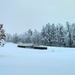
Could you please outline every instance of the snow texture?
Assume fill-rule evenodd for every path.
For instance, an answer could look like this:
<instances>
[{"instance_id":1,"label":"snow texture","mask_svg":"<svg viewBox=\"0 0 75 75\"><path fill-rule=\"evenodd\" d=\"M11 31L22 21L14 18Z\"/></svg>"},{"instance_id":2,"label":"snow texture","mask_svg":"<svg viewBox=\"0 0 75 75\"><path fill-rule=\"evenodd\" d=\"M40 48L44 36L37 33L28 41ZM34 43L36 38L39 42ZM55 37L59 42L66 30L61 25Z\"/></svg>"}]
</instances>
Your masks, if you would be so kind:
<instances>
[{"instance_id":1,"label":"snow texture","mask_svg":"<svg viewBox=\"0 0 75 75\"><path fill-rule=\"evenodd\" d=\"M0 47L0 75L75 75L75 48L66 48L60 47L62 48L56 47L48 47L48 49L46 50L29 49L27 48L19 48L18 49L17 44L7 43L6 44L4 47Z\"/></svg>"}]
</instances>

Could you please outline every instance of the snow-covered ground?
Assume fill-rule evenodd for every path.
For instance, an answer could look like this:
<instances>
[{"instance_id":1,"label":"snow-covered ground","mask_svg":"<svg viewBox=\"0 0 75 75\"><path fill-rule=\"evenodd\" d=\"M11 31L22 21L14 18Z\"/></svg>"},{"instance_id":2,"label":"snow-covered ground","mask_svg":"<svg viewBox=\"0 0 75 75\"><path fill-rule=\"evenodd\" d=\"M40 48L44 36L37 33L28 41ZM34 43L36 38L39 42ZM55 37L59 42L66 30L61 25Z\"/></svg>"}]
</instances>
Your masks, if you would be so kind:
<instances>
[{"instance_id":1,"label":"snow-covered ground","mask_svg":"<svg viewBox=\"0 0 75 75\"><path fill-rule=\"evenodd\" d=\"M25 48L18 48L16 44L9 43L5 43L7 44L3 47L0 47L0 75L75 75L75 49L73 48L66 48L52 47L48 47L48 49L46 50L29 49Z\"/></svg>"}]
</instances>

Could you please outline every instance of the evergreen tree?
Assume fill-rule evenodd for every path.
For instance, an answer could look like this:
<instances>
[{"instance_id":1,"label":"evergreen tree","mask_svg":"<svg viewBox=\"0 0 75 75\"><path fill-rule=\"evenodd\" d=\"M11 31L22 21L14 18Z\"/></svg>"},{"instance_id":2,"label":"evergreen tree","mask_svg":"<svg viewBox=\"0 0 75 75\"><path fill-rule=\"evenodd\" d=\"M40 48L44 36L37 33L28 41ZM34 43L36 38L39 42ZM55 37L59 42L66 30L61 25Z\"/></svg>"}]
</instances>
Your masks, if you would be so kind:
<instances>
[{"instance_id":1,"label":"evergreen tree","mask_svg":"<svg viewBox=\"0 0 75 75\"><path fill-rule=\"evenodd\" d=\"M72 46L75 47L75 23L73 23L72 26L72 35L71 33L72 37L71 35L72 39Z\"/></svg>"},{"instance_id":2,"label":"evergreen tree","mask_svg":"<svg viewBox=\"0 0 75 75\"><path fill-rule=\"evenodd\" d=\"M49 23L47 24L46 25L45 30L45 34L46 34L45 38L47 45L51 45L51 27Z\"/></svg>"},{"instance_id":3,"label":"evergreen tree","mask_svg":"<svg viewBox=\"0 0 75 75\"><path fill-rule=\"evenodd\" d=\"M54 24L52 24L51 27L51 45L54 46L56 45L56 28Z\"/></svg>"},{"instance_id":4,"label":"evergreen tree","mask_svg":"<svg viewBox=\"0 0 75 75\"><path fill-rule=\"evenodd\" d=\"M12 35L7 33L6 34L6 42L12 42Z\"/></svg>"},{"instance_id":5,"label":"evergreen tree","mask_svg":"<svg viewBox=\"0 0 75 75\"><path fill-rule=\"evenodd\" d=\"M36 45L40 45L41 44L40 39L41 41L40 33L39 32L35 30L31 38L33 44Z\"/></svg>"},{"instance_id":6,"label":"evergreen tree","mask_svg":"<svg viewBox=\"0 0 75 75\"><path fill-rule=\"evenodd\" d=\"M68 39L68 46L71 47L72 47L72 38L71 35L72 37L71 32L71 24L70 26L69 22L66 22L67 27Z\"/></svg>"},{"instance_id":7,"label":"evergreen tree","mask_svg":"<svg viewBox=\"0 0 75 75\"><path fill-rule=\"evenodd\" d=\"M13 43L18 43L19 42L19 38L17 33L13 35L13 41L12 39Z\"/></svg>"}]
</instances>

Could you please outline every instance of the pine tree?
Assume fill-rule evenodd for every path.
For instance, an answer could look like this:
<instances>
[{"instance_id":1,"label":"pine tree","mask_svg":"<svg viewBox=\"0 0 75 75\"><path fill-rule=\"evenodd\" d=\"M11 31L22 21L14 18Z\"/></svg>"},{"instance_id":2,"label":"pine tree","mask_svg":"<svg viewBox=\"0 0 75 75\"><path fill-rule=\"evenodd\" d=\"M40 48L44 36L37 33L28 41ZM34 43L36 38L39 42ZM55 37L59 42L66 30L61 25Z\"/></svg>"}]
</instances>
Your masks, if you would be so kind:
<instances>
[{"instance_id":1,"label":"pine tree","mask_svg":"<svg viewBox=\"0 0 75 75\"><path fill-rule=\"evenodd\" d=\"M6 42L12 42L12 35L7 33L6 34Z\"/></svg>"},{"instance_id":2,"label":"pine tree","mask_svg":"<svg viewBox=\"0 0 75 75\"><path fill-rule=\"evenodd\" d=\"M71 47L72 47L72 40L71 29L71 24L70 26L69 22L66 22L68 35L68 46Z\"/></svg>"},{"instance_id":3,"label":"pine tree","mask_svg":"<svg viewBox=\"0 0 75 75\"><path fill-rule=\"evenodd\" d=\"M46 35L45 40L48 40L46 42L48 43L46 44L50 46L51 44L51 27L49 23L47 25L46 23L45 31Z\"/></svg>"},{"instance_id":4,"label":"pine tree","mask_svg":"<svg viewBox=\"0 0 75 75\"><path fill-rule=\"evenodd\" d=\"M3 24L0 24L0 41L1 39L6 40L5 30L3 28Z\"/></svg>"},{"instance_id":5,"label":"pine tree","mask_svg":"<svg viewBox=\"0 0 75 75\"><path fill-rule=\"evenodd\" d=\"M72 26L72 47L75 47L75 23L73 23Z\"/></svg>"},{"instance_id":6,"label":"pine tree","mask_svg":"<svg viewBox=\"0 0 75 75\"><path fill-rule=\"evenodd\" d=\"M17 33L16 32L13 36L13 43L18 43L19 42L19 38Z\"/></svg>"},{"instance_id":7,"label":"pine tree","mask_svg":"<svg viewBox=\"0 0 75 75\"><path fill-rule=\"evenodd\" d=\"M40 45L41 43L41 38L40 33L36 30L35 30L32 35L31 38L32 43L35 45Z\"/></svg>"},{"instance_id":8,"label":"pine tree","mask_svg":"<svg viewBox=\"0 0 75 75\"><path fill-rule=\"evenodd\" d=\"M54 46L56 45L56 28L54 24L52 24L51 27L51 45Z\"/></svg>"},{"instance_id":9,"label":"pine tree","mask_svg":"<svg viewBox=\"0 0 75 75\"><path fill-rule=\"evenodd\" d=\"M65 42L64 37L65 36L64 31L63 25L59 24L58 26L57 24L56 32L56 36L57 46L64 46Z\"/></svg>"}]
</instances>

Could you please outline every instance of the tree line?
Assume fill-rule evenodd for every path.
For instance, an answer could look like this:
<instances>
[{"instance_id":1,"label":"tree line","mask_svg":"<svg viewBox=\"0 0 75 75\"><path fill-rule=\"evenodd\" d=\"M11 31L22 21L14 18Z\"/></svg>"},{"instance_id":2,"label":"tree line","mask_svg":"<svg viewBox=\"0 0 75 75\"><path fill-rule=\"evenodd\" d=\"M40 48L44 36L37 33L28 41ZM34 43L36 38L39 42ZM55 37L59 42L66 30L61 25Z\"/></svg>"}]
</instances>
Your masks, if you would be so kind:
<instances>
[{"instance_id":1,"label":"tree line","mask_svg":"<svg viewBox=\"0 0 75 75\"><path fill-rule=\"evenodd\" d=\"M70 24L69 22L66 22L66 26L64 26L61 24L60 23L56 25L55 24L51 24L49 23L42 27L41 31L39 32L36 30L32 31L30 28L27 32L22 33L24 34L19 34L19 35L16 33L13 35L6 33L6 40L7 42L20 43L31 43L35 45L43 45L52 46L67 47L75 47L75 23Z\"/></svg>"}]
</instances>

